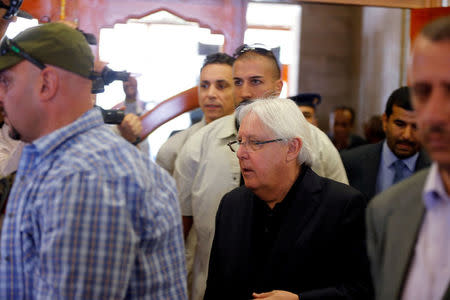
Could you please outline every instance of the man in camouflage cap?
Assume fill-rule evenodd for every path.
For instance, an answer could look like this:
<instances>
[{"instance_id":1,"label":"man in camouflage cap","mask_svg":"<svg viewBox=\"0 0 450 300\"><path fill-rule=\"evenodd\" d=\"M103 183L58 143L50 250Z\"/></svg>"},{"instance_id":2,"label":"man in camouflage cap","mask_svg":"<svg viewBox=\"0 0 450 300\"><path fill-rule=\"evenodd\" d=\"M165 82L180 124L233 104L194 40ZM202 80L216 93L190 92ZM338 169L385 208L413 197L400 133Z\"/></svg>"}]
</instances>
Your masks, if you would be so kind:
<instances>
[{"instance_id":1,"label":"man in camouflage cap","mask_svg":"<svg viewBox=\"0 0 450 300\"><path fill-rule=\"evenodd\" d=\"M27 29L12 40L3 38L0 50L0 108L10 129L10 135L29 144L24 147L16 177L6 208L6 216L2 229L0 255L0 299L60 298L99 299L186 299L184 251L179 210L173 180L132 145L116 135L104 125L101 113L92 107L90 77L93 67L93 56L85 37L78 31L63 24L51 23Z\"/></svg>"}]
</instances>

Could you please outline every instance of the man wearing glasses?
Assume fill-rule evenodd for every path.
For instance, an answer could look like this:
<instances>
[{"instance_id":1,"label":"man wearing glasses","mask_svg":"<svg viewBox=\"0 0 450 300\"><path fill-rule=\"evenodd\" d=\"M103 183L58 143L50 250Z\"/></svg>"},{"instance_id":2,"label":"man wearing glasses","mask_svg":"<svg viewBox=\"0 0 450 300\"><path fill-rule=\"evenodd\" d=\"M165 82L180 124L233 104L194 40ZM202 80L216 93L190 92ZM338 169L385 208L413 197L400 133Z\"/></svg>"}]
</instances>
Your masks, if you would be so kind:
<instances>
[{"instance_id":1,"label":"man wearing glasses","mask_svg":"<svg viewBox=\"0 0 450 300\"><path fill-rule=\"evenodd\" d=\"M180 152L175 163L174 177L177 183L183 219L185 237L192 226L196 231L198 240L194 262L193 273L192 300L202 300L205 289L208 269L209 256L214 232L215 217L221 198L228 192L242 184L239 162L235 154L228 149L227 143L237 139L237 123L234 115L230 115L221 118L201 129L188 140ZM260 45L249 46L243 45L236 50L235 55L236 60L233 66L234 94L236 105L246 100L275 96L279 95L283 86L279 65L277 60L272 52ZM344 168L337 151L324 133L311 124L309 128L314 131L314 146L315 152L312 167L319 174L343 182L348 183Z\"/></svg>"},{"instance_id":2,"label":"man wearing glasses","mask_svg":"<svg viewBox=\"0 0 450 300\"><path fill-rule=\"evenodd\" d=\"M4 38L0 48L0 108L10 128L10 135L27 143L23 150L16 177L7 205L0 246L0 299L74 299L186 299L184 251L180 218L173 180L135 147L116 135L104 124L101 112L92 106L91 96L93 61L91 49L82 33L63 24L50 23L25 30L12 40Z\"/></svg>"},{"instance_id":3,"label":"man wearing glasses","mask_svg":"<svg viewBox=\"0 0 450 300\"><path fill-rule=\"evenodd\" d=\"M226 194L221 201L217 214L214 241L212 246L205 300L236 299L275 299L292 300L305 299L371 299L369 265L365 249L364 212L366 202L362 194L349 186L319 176L311 170L312 156L312 139L308 123L303 117L293 101L285 99L262 99L238 108L237 114L240 124L237 140L229 143L230 149L237 154L245 185Z\"/></svg>"}]
</instances>

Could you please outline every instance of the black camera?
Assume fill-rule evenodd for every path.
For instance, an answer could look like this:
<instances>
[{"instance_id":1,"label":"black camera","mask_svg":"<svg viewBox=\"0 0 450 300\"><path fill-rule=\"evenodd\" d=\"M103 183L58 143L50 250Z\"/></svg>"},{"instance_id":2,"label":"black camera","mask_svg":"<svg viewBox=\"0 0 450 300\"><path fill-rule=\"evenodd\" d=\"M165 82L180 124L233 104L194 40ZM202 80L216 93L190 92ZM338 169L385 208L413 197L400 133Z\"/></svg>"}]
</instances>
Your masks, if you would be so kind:
<instances>
[{"instance_id":1,"label":"black camera","mask_svg":"<svg viewBox=\"0 0 450 300\"><path fill-rule=\"evenodd\" d=\"M3 1L0 0L0 8L4 8L6 11L4 15L3 14L3 19L9 20L10 19L15 16L16 16L28 19L32 19L31 15L23 11L19 10L19 9L23 2L23 0L11 0L9 5L4 4Z\"/></svg>"},{"instance_id":2,"label":"black camera","mask_svg":"<svg viewBox=\"0 0 450 300\"><path fill-rule=\"evenodd\" d=\"M106 66L105 66L102 71L101 73L95 73L91 78L93 82L91 93L96 94L104 92L104 86L107 85L116 80L124 81L128 81L130 74L129 72L123 71L115 71Z\"/></svg>"},{"instance_id":3,"label":"black camera","mask_svg":"<svg viewBox=\"0 0 450 300\"><path fill-rule=\"evenodd\" d=\"M122 110L111 109L107 110L99 106L95 106L101 111L103 119L105 124L121 124L125 116L125 112Z\"/></svg>"},{"instance_id":4,"label":"black camera","mask_svg":"<svg viewBox=\"0 0 450 300\"><path fill-rule=\"evenodd\" d=\"M109 85L112 82L116 80L124 81L128 81L130 75L131 74L125 71L115 71L105 66L102 71L101 76L105 83L105 85Z\"/></svg>"}]
</instances>

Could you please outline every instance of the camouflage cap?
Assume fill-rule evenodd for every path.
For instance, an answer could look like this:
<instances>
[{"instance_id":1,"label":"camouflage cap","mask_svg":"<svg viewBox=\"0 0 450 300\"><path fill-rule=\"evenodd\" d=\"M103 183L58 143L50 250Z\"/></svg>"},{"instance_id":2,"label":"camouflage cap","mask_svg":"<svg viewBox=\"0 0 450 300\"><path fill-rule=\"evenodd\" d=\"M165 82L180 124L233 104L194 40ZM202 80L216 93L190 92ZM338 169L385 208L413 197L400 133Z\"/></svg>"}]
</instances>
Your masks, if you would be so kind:
<instances>
[{"instance_id":1,"label":"camouflage cap","mask_svg":"<svg viewBox=\"0 0 450 300\"><path fill-rule=\"evenodd\" d=\"M87 41L82 33L64 24L58 23L49 23L27 29L16 36L13 41L32 57L45 64L52 65L77 74L83 77L89 78L93 70L94 62L94 57ZM9 50L5 55L0 56L0 71L7 69L21 62L24 58Z\"/></svg>"}]
</instances>

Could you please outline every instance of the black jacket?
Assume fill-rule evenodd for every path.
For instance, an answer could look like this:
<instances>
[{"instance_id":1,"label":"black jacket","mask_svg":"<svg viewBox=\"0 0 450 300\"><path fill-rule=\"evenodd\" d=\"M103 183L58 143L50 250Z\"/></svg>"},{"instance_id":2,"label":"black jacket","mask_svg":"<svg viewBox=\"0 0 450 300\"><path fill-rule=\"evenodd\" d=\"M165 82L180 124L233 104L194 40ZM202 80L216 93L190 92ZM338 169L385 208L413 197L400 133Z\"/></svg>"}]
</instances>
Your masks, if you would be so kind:
<instances>
[{"instance_id":1,"label":"black jacket","mask_svg":"<svg viewBox=\"0 0 450 300\"><path fill-rule=\"evenodd\" d=\"M372 299L372 291L369 268L365 244L364 212L366 201L361 193L346 185L318 176L309 167L304 167L306 173L299 184L294 184L295 189L290 191L294 196L287 216L282 223L272 251L266 263L263 274L266 292L276 289L289 291L301 295L300 299ZM250 274L253 205L256 196L244 186L231 191L223 197L216 216L216 229L211 254L205 299L251 299Z\"/></svg>"}]
</instances>

